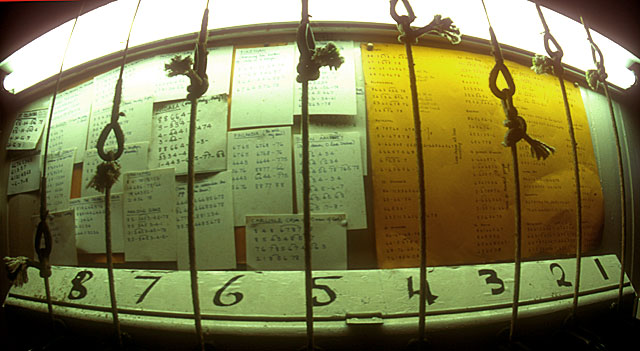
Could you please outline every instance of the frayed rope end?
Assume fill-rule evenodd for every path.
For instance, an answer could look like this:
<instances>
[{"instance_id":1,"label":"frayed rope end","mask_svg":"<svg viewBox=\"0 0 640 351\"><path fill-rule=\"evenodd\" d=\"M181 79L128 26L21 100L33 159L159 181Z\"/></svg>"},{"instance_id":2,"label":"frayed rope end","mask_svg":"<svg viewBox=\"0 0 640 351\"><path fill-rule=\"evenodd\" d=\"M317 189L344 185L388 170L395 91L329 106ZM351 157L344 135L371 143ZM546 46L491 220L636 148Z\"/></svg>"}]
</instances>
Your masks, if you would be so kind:
<instances>
[{"instance_id":1,"label":"frayed rope end","mask_svg":"<svg viewBox=\"0 0 640 351\"><path fill-rule=\"evenodd\" d=\"M15 286L20 286L28 282L28 276L27 272L28 262L29 259L26 256L10 257L7 256L3 258L9 274L10 281L11 280Z\"/></svg>"},{"instance_id":2,"label":"frayed rope end","mask_svg":"<svg viewBox=\"0 0 640 351\"><path fill-rule=\"evenodd\" d=\"M117 180L120 175L120 165L114 161L104 162L97 166L97 171L95 175L88 184L86 188L93 188L102 193L104 192L107 187L113 186Z\"/></svg>"}]
</instances>

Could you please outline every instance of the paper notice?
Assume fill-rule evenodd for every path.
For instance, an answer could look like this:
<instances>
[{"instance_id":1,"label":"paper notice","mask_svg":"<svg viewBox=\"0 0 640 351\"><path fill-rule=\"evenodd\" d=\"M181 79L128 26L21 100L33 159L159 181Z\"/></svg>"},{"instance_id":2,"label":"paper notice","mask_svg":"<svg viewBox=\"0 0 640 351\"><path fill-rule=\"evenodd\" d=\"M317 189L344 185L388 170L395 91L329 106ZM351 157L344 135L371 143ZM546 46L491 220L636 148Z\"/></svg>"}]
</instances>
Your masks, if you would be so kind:
<instances>
[{"instance_id":1,"label":"paper notice","mask_svg":"<svg viewBox=\"0 0 640 351\"><path fill-rule=\"evenodd\" d=\"M156 104L153 116L153 134L154 138L150 144L150 168L174 167L177 175L187 174L188 144L191 102L186 101ZM226 170L226 149L228 98L227 94L218 95L200 98L198 102L197 111L195 147L195 173L202 173Z\"/></svg>"},{"instance_id":2,"label":"paper notice","mask_svg":"<svg viewBox=\"0 0 640 351\"><path fill-rule=\"evenodd\" d=\"M235 242L233 219L233 209L230 171L224 171L208 177L199 176L194 186L194 199L195 209L194 213L195 227L196 256L198 269L202 270L217 269L236 269ZM189 270L188 233L188 220L187 183L176 183L177 202L177 242L178 252L177 259L178 269Z\"/></svg>"},{"instance_id":3,"label":"paper notice","mask_svg":"<svg viewBox=\"0 0 640 351\"><path fill-rule=\"evenodd\" d=\"M175 231L176 225L176 209L175 176L174 170L170 168L124 173L123 211L124 223L124 249L126 261L176 261L177 256Z\"/></svg>"},{"instance_id":4,"label":"paper notice","mask_svg":"<svg viewBox=\"0 0 640 351\"><path fill-rule=\"evenodd\" d=\"M282 215L247 216L246 240L247 244L247 267L256 270L304 270L304 253L303 220L302 215L284 214ZM346 228L344 214L313 214L311 218L311 230L312 266L313 270L332 269L347 269Z\"/></svg>"},{"instance_id":5,"label":"paper notice","mask_svg":"<svg viewBox=\"0 0 640 351\"><path fill-rule=\"evenodd\" d=\"M358 133L331 133L327 134L314 134L309 136L310 192L310 205L312 213L346 213L348 225L348 229L365 229L367 224L365 196L359 137ZM303 205L302 188L303 184L302 173L302 150L301 137L296 135L296 189L298 209L298 213L302 212Z\"/></svg>"},{"instance_id":6,"label":"paper notice","mask_svg":"<svg viewBox=\"0 0 640 351\"><path fill-rule=\"evenodd\" d=\"M495 62L491 56L416 46L414 52L419 98L425 168L428 265L453 265L513 260L514 204L513 166L510 151L502 145L506 129L503 124L505 117L500 101L489 90L487 78ZM408 72L404 46L374 43L374 50L362 50L367 99L378 266L385 268L415 266L420 263L418 223L419 200L415 143ZM545 255L571 255L575 253L575 226L576 206L572 154L562 96L557 78L546 75L537 75L528 67L506 61L517 87L514 104L527 123L527 133L556 148L556 152L546 160L532 159L528 144L523 140L518 145L522 201L522 254L525 259ZM600 226L603 220L602 193L586 116L578 88L566 84L578 145L583 201L583 252L596 247L600 240Z\"/></svg>"},{"instance_id":7,"label":"paper notice","mask_svg":"<svg viewBox=\"0 0 640 351\"><path fill-rule=\"evenodd\" d=\"M294 54L295 47L291 45L280 46L236 49L232 88L232 96L233 102L231 106L230 125L231 129L240 128L266 126L293 125L293 106L295 73Z\"/></svg>"},{"instance_id":8,"label":"paper notice","mask_svg":"<svg viewBox=\"0 0 640 351\"><path fill-rule=\"evenodd\" d=\"M235 226L241 226L245 225L245 215L250 214L291 213L293 209L292 171L291 166L292 162L291 127L279 127L229 132L229 144L228 149L230 153L229 167L232 173Z\"/></svg>"},{"instance_id":9,"label":"paper notice","mask_svg":"<svg viewBox=\"0 0 640 351\"><path fill-rule=\"evenodd\" d=\"M84 253L93 254L106 253L105 230L105 201L104 196L96 196L92 197L87 197L71 199L71 206L75 211L75 225L76 245L79 252ZM122 205L122 194L112 194L111 199L111 222L112 252L117 253L124 252L123 234Z\"/></svg>"},{"instance_id":10,"label":"paper notice","mask_svg":"<svg viewBox=\"0 0 640 351\"><path fill-rule=\"evenodd\" d=\"M34 155L11 161L7 194L10 195L37 190L40 188L40 155Z\"/></svg>"}]
</instances>

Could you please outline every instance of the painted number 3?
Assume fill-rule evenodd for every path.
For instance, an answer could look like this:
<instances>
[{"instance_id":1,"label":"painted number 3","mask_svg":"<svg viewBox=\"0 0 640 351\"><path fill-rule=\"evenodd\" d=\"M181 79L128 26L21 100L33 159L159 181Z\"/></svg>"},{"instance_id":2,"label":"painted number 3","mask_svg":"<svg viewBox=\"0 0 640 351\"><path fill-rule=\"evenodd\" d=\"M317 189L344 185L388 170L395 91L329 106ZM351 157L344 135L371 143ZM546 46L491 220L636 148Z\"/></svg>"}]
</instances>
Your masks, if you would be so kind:
<instances>
[{"instance_id":1,"label":"painted number 3","mask_svg":"<svg viewBox=\"0 0 640 351\"><path fill-rule=\"evenodd\" d=\"M505 291L503 279L498 278L497 273L495 270L489 269L482 269L478 271L478 273L481 278L484 274L489 276L485 280L487 284L497 284L500 286L498 287L492 288L491 291L492 295L498 295L504 292Z\"/></svg>"}]
</instances>

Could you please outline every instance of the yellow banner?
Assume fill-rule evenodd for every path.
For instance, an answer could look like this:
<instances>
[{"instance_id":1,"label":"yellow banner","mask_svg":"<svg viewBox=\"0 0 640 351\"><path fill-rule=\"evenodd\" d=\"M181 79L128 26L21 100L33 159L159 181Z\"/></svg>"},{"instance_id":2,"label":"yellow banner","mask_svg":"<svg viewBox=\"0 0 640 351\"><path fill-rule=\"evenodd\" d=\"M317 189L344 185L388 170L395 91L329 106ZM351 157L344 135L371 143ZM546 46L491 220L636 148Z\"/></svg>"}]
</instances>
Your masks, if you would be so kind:
<instances>
[{"instance_id":1,"label":"yellow banner","mask_svg":"<svg viewBox=\"0 0 640 351\"><path fill-rule=\"evenodd\" d=\"M433 48L413 47L422 126L427 212L427 265L454 265L513 260L515 227L513 166L510 150L501 144L507 129L502 125L505 118L501 103L489 90L488 75L495 62L490 56ZM419 196L409 75L404 45L374 44L373 49L361 46L365 80L373 188L376 241L378 265L382 268L410 267L419 265L419 237L418 228ZM576 217L576 191L571 143L558 78L548 75L537 75L527 67L506 61L516 84L514 104L526 122L528 135L554 147L557 151L546 160L538 160L531 156L529 145L523 140L518 144L522 205L522 253L524 258L575 255ZM566 83L577 142L583 205L583 250L587 251L600 245L603 218L603 199L587 119L579 89Z\"/></svg>"}]
</instances>

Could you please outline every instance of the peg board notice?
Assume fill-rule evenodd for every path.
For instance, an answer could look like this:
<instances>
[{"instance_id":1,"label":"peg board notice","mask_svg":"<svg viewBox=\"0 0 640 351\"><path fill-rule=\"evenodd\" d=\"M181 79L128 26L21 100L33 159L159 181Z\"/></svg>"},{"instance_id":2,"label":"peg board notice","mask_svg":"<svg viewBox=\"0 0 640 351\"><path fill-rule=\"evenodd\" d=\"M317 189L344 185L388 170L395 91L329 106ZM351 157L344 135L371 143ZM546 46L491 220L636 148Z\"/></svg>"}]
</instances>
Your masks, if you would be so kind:
<instances>
[{"instance_id":1,"label":"peg board notice","mask_svg":"<svg viewBox=\"0 0 640 351\"><path fill-rule=\"evenodd\" d=\"M200 271L199 286L201 310L204 319L227 319L232 316L236 319L305 320L304 271ZM313 271L314 317L343 320L349 314L375 314L384 317L416 316L418 312L419 288L419 270L414 268L380 270L351 270ZM428 267L427 315L452 314L476 309L507 308L512 305L514 263ZM114 271L118 307L122 313L131 314L191 316L193 309L190 290L190 276L188 271L131 270L118 269ZM50 280L54 313L64 313L54 305L108 311L110 306L107 272L104 268L63 267L54 266ZM523 262L520 301L522 305L572 298L575 284L575 259L559 259L555 260ZM615 255L583 257L580 290L581 296L617 289L620 265ZM35 269L28 269L29 282L20 287L13 286L5 303L18 305L20 300L45 301L44 283ZM460 290L461 281L466 286Z\"/></svg>"},{"instance_id":2,"label":"peg board notice","mask_svg":"<svg viewBox=\"0 0 640 351\"><path fill-rule=\"evenodd\" d=\"M415 46L414 52L421 120L425 171L428 265L449 265L512 260L515 225L513 168L510 150L501 144L507 129L503 126L504 114L500 101L489 91L488 76L495 62L491 56ZM366 93L378 265L382 268L412 267L419 264L419 198L411 97L406 55L403 45L377 44L369 51L363 43L362 54ZM516 84L514 104L527 123L527 131L532 138L541 140L555 148L556 152L544 161L531 157L529 145L523 140L518 145L522 202L522 254L527 258L569 255L575 253L576 201L572 150L560 87L556 76L536 75L530 68L506 61ZM600 245L603 218L603 197L587 119L579 88L565 83L578 145L583 217L583 253ZM503 80L497 84L501 88L506 86Z\"/></svg>"}]
</instances>

